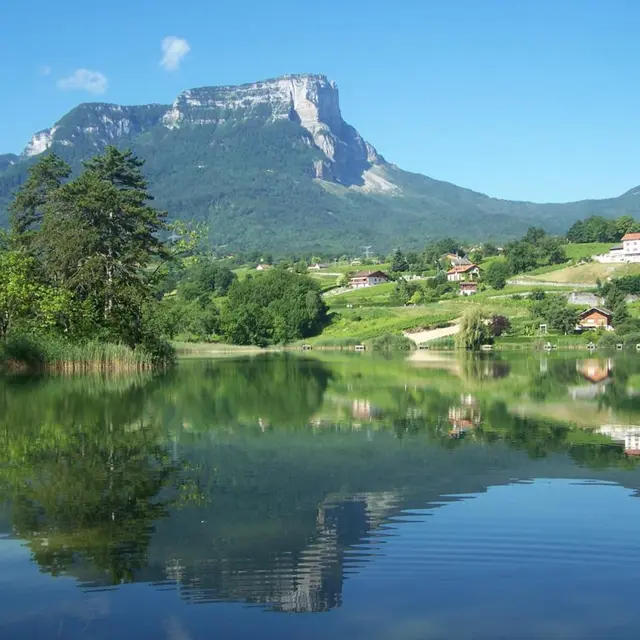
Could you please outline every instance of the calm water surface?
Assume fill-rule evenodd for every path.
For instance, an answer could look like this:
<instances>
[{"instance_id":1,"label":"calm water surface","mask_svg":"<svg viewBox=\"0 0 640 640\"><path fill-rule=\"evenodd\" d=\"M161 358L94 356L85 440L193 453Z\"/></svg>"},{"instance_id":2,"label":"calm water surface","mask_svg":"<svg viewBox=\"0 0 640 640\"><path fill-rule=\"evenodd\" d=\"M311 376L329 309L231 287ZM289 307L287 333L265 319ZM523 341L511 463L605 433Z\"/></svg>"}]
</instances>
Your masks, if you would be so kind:
<instances>
[{"instance_id":1,"label":"calm water surface","mask_svg":"<svg viewBox=\"0 0 640 640\"><path fill-rule=\"evenodd\" d=\"M639 638L637 587L640 567L640 357L574 359L563 356L458 359L417 352L408 361L341 355L324 358L276 355L242 359L183 361L175 371L161 376L15 378L0 380L0 638L165 639L234 638L569 638Z\"/></svg>"}]
</instances>

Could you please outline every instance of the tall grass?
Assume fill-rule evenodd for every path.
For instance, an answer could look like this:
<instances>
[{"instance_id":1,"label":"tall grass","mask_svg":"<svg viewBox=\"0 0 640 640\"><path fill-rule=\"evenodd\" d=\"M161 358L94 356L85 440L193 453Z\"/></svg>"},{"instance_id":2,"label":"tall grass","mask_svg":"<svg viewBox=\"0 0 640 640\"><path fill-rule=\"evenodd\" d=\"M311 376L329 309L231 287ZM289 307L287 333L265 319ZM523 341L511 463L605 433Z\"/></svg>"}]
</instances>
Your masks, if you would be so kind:
<instances>
[{"instance_id":1,"label":"tall grass","mask_svg":"<svg viewBox=\"0 0 640 640\"><path fill-rule=\"evenodd\" d=\"M81 372L125 370L129 371L142 370L167 365L172 361L173 355L169 350L162 354L153 354L141 347L133 349L123 344L118 344L93 341L74 343L55 337L15 336L0 342L0 370L17 371L34 371L45 370L63 372Z\"/></svg>"}]
</instances>

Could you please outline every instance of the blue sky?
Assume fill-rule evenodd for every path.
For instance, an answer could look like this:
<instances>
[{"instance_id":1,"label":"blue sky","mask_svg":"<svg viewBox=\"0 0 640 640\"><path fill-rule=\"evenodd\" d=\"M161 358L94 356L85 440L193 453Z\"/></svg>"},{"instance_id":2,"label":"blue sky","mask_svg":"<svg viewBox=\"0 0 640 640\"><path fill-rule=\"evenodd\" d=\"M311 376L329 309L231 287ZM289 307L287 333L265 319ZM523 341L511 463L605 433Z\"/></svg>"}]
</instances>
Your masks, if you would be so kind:
<instances>
[{"instance_id":1,"label":"blue sky","mask_svg":"<svg viewBox=\"0 0 640 640\"><path fill-rule=\"evenodd\" d=\"M7 1L0 9L0 85L0 152L19 152L35 131L50 126L77 103L94 100L128 104L171 102L181 90L198 86L241 83L296 72L323 72L339 84L343 114L386 158L402 167L502 198L555 201L614 196L640 184L640 87L638 79L640 4L637 0L330 0L312 3L299 0L220 2L216 0L112 0L103 4L77 0ZM161 66L162 42L171 37L167 60Z\"/></svg>"}]
</instances>

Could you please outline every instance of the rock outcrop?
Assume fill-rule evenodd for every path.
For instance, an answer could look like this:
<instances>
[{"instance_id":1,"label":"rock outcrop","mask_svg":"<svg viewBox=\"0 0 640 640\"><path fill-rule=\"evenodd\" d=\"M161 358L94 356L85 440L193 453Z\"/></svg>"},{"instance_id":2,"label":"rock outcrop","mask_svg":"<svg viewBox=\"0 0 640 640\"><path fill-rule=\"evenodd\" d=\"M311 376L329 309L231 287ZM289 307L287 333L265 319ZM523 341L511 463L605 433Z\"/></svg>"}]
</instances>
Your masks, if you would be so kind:
<instances>
[{"instance_id":1,"label":"rock outcrop","mask_svg":"<svg viewBox=\"0 0 640 640\"><path fill-rule=\"evenodd\" d=\"M269 120L288 119L299 123L310 135L310 142L322 152L323 156L314 163L315 176L320 179L332 181L347 185L365 186L364 172L374 164L383 164L384 160L371 145L364 141L355 129L343 121L340 109L338 86L323 75L290 75L275 79L237 86L206 87L185 91L179 96L163 117L163 125L169 129L175 129L187 125L216 125L226 122L229 118L238 119L258 118Z\"/></svg>"},{"instance_id":2,"label":"rock outcrop","mask_svg":"<svg viewBox=\"0 0 640 640\"><path fill-rule=\"evenodd\" d=\"M86 103L80 105L67 114L51 128L36 133L21 154L25 157L30 157L47 151L55 143L64 147L79 146L83 151L93 149L97 151L109 144L117 144L151 129L159 124L168 107L163 105L124 106L102 103Z\"/></svg>"}]
</instances>

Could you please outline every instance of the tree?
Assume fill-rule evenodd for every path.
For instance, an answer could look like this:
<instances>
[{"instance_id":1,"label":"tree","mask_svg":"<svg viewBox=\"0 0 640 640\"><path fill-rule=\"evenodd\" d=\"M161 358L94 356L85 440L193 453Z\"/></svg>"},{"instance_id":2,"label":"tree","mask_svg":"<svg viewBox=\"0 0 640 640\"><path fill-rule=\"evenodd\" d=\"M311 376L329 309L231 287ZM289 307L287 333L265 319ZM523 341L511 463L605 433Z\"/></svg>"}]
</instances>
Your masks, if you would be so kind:
<instances>
[{"instance_id":1,"label":"tree","mask_svg":"<svg viewBox=\"0 0 640 640\"><path fill-rule=\"evenodd\" d=\"M38 230L39 226L43 219L45 206L54 192L60 187L62 183L71 173L71 168L53 152L41 157L29 170L29 175L27 179L17 192L14 200L9 208L11 218L12 236L17 245L25 246L29 244L33 236L33 232Z\"/></svg>"},{"instance_id":2,"label":"tree","mask_svg":"<svg viewBox=\"0 0 640 640\"><path fill-rule=\"evenodd\" d=\"M507 246L507 262L511 273L514 274L522 273L535 268L537 264L535 248L532 244L524 241L518 241Z\"/></svg>"},{"instance_id":3,"label":"tree","mask_svg":"<svg viewBox=\"0 0 640 640\"><path fill-rule=\"evenodd\" d=\"M235 281L231 287L223 309L221 321L223 335L231 342L237 344L253 344L259 346L287 343L314 335L319 332L328 320L327 310L317 281L307 276L292 273L278 268L259 276L249 277L242 281Z\"/></svg>"},{"instance_id":4,"label":"tree","mask_svg":"<svg viewBox=\"0 0 640 640\"><path fill-rule=\"evenodd\" d=\"M491 333L494 337L498 337L509 330L511 327L510 319L502 315L492 315L489 326Z\"/></svg>"},{"instance_id":5,"label":"tree","mask_svg":"<svg viewBox=\"0 0 640 640\"><path fill-rule=\"evenodd\" d=\"M337 278L336 282L336 286L339 287L345 287L349 285L349 281L348 277L344 274L342 274Z\"/></svg>"},{"instance_id":6,"label":"tree","mask_svg":"<svg viewBox=\"0 0 640 640\"><path fill-rule=\"evenodd\" d=\"M147 203L152 199L140 170L142 162L129 151L123 152L108 146L104 153L87 162L81 175L52 192L44 208L44 217L35 244L41 256L43 270L57 285L69 290L77 301L91 308L96 327L111 339L121 340L134 347L141 340L144 332L142 325L143 308L152 298L150 263L168 259L168 251L158 235L164 227L165 212L158 211Z\"/></svg>"},{"instance_id":7,"label":"tree","mask_svg":"<svg viewBox=\"0 0 640 640\"><path fill-rule=\"evenodd\" d=\"M13 331L34 330L42 332L51 330L58 325L64 326L64 318L70 310L70 297L63 291L39 282L36 275L36 260L24 250L18 250L0 253L0 322L0 337L4 337Z\"/></svg>"},{"instance_id":8,"label":"tree","mask_svg":"<svg viewBox=\"0 0 640 640\"><path fill-rule=\"evenodd\" d=\"M480 308L472 305L463 315L461 319L459 331L456 335L456 346L461 349L470 350L477 350L481 346L490 340L490 334L487 322Z\"/></svg>"},{"instance_id":9,"label":"tree","mask_svg":"<svg viewBox=\"0 0 640 640\"><path fill-rule=\"evenodd\" d=\"M228 268L220 265L211 258L202 258L188 268L182 281L179 286L179 295L187 301L197 300L204 305L208 303L211 296L225 296L237 276Z\"/></svg>"},{"instance_id":10,"label":"tree","mask_svg":"<svg viewBox=\"0 0 640 640\"><path fill-rule=\"evenodd\" d=\"M489 264L484 271L483 278L487 284L496 289L503 289L510 274L509 265L502 259L496 259Z\"/></svg>"},{"instance_id":11,"label":"tree","mask_svg":"<svg viewBox=\"0 0 640 640\"><path fill-rule=\"evenodd\" d=\"M574 331L579 319L579 311L574 307L569 306L567 300L562 296L547 296L542 300L534 302L532 307L534 314L546 323L550 328L561 331L565 334Z\"/></svg>"},{"instance_id":12,"label":"tree","mask_svg":"<svg viewBox=\"0 0 640 640\"><path fill-rule=\"evenodd\" d=\"M396 272L405 272L409 270L409 265L407 260L401 250L397 249L394 253L391 267L391 271Z\"/></svg>"},{"instance_id":13,"label":"tree","mask_svg":"<svg viewBox=\"0 0 640 640\"><path fill-rule=\"evenodd\" d=\"M624 323L628 322L631 318L626 302L623 300L614 305L611 310L613 314L612 321L612 325L616 328Z\"/></svg>"}]
</instances>

